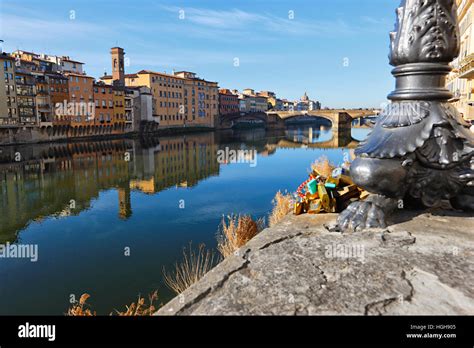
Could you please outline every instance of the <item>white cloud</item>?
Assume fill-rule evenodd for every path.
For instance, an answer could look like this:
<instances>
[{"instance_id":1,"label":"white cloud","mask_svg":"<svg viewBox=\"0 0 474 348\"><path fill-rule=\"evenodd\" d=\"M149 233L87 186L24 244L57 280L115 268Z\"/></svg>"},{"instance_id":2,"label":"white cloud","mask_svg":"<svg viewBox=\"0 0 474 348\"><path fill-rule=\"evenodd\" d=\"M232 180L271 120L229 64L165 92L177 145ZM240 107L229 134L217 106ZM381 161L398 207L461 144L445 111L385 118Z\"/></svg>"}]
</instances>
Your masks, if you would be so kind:
<instances>
[{"instance_id":1,"label":"white cloud","mask_svg":"<svg viewBox=\"0 0 474 348\"><path fill-rule=\"evenodd\" d=\"M342 20L318 20L304 21L297 18L293 19L285 17L280 17L266 13L261 14L243 11L239 9L223 10L217 10L198 8L160 6L163 10L176 14L177 21L180 13L184 15L183 24L190 23L195 24L197 28L192 28L182 25L183 31L198 30L203 34L207 30L212 33L221 32L227 34L242 35L240 36L275 34L306 35L336 35L353 33L357 28L352 27ZM173 29L180 29L177 25Z\"/></svg>"}]
</instances>

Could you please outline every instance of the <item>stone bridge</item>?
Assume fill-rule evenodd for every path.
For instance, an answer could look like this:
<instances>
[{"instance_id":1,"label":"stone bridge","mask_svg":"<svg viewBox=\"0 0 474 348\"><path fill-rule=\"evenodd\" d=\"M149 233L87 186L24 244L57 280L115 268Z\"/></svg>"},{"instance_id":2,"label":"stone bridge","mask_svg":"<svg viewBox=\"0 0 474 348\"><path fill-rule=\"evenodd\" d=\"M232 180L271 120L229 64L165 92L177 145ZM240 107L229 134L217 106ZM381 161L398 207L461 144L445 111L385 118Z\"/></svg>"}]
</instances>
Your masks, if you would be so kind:
<instances>
[{"instance_id":1,"label":"stone bridge","mask_svg":"<svg viewBox=\"0 0 474 348\"><path fill-rule=\"evenodd\" d=\"M239 113L230 114L219 117L218 128L232 128L237 122L246 121L250 121L261 122L265 124L267 128L283 128L285 121L301 117L319 117L329 120L332 124L333 129L344 128L350 127L353 120L358 118L376 115L378 115L380 111L375 109L353 109L349 110L337 109L329 109L325 110L297 111L272 111L246 114L242 115Z\"/></svg>"},{"instance_id":2,"label":"stone bridge","mask_svg":"<svg viewBox=\"0 0 474 348\"><path fill-rule=\"evenodd\" d=\"M228 129L233 127L239 122L259 122L264 124L268 128L273 128L275 129L280 128L284 128L285 126L284 120L277 115L270 115L266 113L262 112L257 112L255 113L248 113L243 115L240 113L236 113L224 115L220 116L217 126L218 129Z\"/></svg>"},{"instance_id":3,"label":"stone bridge","mask_svg":"<svg viewBox=\"0 0 474 348\"><path fill-rule=\"evenodd\" d=\"M350 125L353 119L370 116L378 115L380 111L375 109L352 109L348 110L340 109L324 109L320 110L296 111L268 111L267 114L272 115L278 115L281 119L285 120L290 120L294 118L303 117L318 117L330 120L334 127L341 126Z\"/></svg>"}]
</instances>

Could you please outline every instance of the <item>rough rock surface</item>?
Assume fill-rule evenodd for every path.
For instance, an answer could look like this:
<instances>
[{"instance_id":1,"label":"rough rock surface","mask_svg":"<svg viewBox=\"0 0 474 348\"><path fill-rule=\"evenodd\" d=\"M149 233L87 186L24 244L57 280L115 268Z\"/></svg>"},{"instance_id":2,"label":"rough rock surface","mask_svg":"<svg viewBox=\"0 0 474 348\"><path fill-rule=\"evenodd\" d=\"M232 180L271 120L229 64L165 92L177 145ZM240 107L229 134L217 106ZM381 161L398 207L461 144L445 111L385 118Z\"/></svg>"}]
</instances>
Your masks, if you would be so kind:
<instances>
[{"instance_id":1,"label":"rough rock surface","mask_svg":"<svg viewBox=\"0 0 474 348\"><path fill-rule=\"evenodd\" d=\"M331 231L330 226L335 223L336 215L311 215L289 216L277 226L264 230L233 256L226 259L198 282L160 309L156 315L394 315L465 314L474 315L474 217L446 210L433 210L426 212L398 212L388 228L343 234Z\"/></svg>"}]
</instances>

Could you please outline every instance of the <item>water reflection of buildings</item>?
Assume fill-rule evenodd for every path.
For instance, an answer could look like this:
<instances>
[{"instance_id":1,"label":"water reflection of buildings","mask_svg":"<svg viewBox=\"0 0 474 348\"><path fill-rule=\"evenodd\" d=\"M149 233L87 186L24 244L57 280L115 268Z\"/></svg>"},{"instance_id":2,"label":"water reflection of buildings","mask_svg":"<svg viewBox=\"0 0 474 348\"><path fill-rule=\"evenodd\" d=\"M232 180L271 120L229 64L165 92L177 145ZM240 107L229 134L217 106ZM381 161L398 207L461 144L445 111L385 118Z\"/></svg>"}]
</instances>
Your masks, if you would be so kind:
<instances>
[{"instance_id":1,"label":"water reflection of buildings","mask_svg":"<svg viewBox=\"0 0 474 348\"><path fill-rule=\"evenodd\" d=\"M137 190L150 194L175 186L187 187L196 185L198 181L220 172L216 157L217 147L214 140L214 133L200 134L150 140L146 143L135 140L115 140L100 142L42 145L35 145L0 148L0 226L0 243L15 240L17 232L27 226L31 221L53 216L77 215L90 207L92 200L98 197L101 191L113 188L117 189L119 217L124 220L132 216L131 191Z\"/></svg>"},{"instance_id":2,"label":"water reflection of buildings","mask_svg":"<svg viewBox=\"0 0 474 348\"><path fill-rule=\"evenodd\" d=\"M0 147L0 239L0 243L15 240L17 232L23 229L32 221L51 216L58 217L76 215L85 210L89 209L93 200L98 197L101 191L116 189L118 193L118 216L122 219L127 219L132 216L133 210L131 195L134 190L153 195L170 187L191 187L196 185L199 181L219 173L219 164L217 160L217 150L227 148L235 150L242 149L255 149L260 156L269 156L275 153L278 148L294 148L301 147L301 143L292 141L283 130L267 131L263 130L229 131L205 133L159 138L114 140L97 142L84 142L56 144L42 144L6 147ZM317 142L306 146L318 148L353 147L358 143L342 133L338 133L329 141ZM313 141L317 131L324 131L323 125L319 128L313 128Z\"/></svg>"},{"instance_id":3,"label":"water reflection of buildings","mask_svg":"<svg viewBox=\"0 0 474 348\"><path fill-rule=\"evenodd\" d=\"M130 190L138 190L147 194L154 194L170 187L193 187L201 180L219 173L219 165L217 161L217 145L215 144L214 133L207 133L203 134L189 135L180 137L162 138L156 146L136 149L134 158L132 176L127 187L119 189L120 217L125 218L131 216Z\"/></svg>"}]
</instances>

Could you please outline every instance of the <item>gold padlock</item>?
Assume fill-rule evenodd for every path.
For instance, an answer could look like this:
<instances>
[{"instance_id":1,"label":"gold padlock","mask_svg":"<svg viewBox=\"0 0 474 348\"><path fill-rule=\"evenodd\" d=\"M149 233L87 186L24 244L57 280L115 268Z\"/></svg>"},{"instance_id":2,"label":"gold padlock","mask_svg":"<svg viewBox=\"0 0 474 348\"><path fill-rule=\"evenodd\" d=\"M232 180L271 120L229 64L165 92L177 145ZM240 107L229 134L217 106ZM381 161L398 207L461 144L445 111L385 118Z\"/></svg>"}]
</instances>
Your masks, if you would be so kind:
<instances>
[{"instance_id":1,"label":"gold padlock","mask_svg":"<svg viewBox=\"0 0 474 348\"><path fill-rule=\"evenodd\" d=\"M308 214L317 214L321 212L322 208L321 201L320 199L318 199L311 201L309 204L308 210Z\"/></svg>"},{"instance_id":2,"label":"gold padlock","mask_svg":"<svg viewBox=\"0 0 474 348\"><path fill-rule=\"evenodd\" d=\"M304 213L305 209L305 203L303 202L296 202L294 205L294 215L300 215Z\"/></svg>"},{"instance_id":3,"label":"gold padlock","mask_svg":"<svg viewBox=\"0 0 474 348\"><path fill-rule=\"evenodd\" d=\"M326 189L323 183L319 183L321 184L318 184L318 192L319 198L321 202L322 209L327 212L330 212L330 199Z\"/></svg>"}]
</instances>

